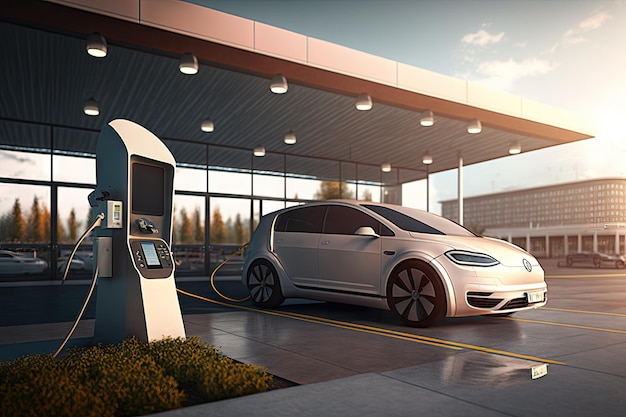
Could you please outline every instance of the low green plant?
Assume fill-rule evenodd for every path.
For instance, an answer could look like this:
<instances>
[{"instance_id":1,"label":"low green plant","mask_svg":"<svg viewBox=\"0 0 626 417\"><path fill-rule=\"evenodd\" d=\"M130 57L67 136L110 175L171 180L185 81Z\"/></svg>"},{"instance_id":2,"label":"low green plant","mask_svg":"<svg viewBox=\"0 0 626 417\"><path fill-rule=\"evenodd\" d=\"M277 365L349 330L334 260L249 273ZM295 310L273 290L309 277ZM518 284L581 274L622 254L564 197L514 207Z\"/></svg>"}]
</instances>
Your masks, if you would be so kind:
<instances>
[{"instance_id":1,"label":"low green plant","mask_svg":"<svg viewBox=\"0 0 626 417\"><path fill-rule=\"evenodd\" d=\"M62 359L55 359L50 355L35 355L0 364L0 416L136 416L154 413L192 404L217 400L266 391L272 387L272 376L261 367L236 362L220 353L216 348L201 342L198 338L169 338L145 344L131 337L118 345L71 349Z\"/></svg>"}]
</instances>

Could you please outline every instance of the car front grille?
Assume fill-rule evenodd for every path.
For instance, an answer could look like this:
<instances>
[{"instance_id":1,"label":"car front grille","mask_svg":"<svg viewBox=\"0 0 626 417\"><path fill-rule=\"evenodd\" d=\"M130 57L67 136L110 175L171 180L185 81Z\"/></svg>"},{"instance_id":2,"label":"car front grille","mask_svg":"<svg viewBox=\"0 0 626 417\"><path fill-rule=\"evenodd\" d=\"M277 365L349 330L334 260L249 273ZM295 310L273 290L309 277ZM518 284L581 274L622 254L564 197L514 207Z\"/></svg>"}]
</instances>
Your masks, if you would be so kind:
<instances>
[{"instance_id":1,"label":"car front grille","mask_svg":"<svg viewBox=\"0 0 626 417\"><path fill-rule=\"evenodd\" d=\"M479 308L483 308L490 309L494 307L500 303L504 299L498 298L488 298L493 294L489 292L467 292L467 300L468 304L474 307Z\"/></svg>"},{"instance_id":2,"label":"car front grille","mask_svg":"<svg viewBox=\"0 0 626 417\"><path fill-rule=\"evenodd\" d=\"M504 310L520 308L527 307L529 304L525 296L520 298L512 299L499 309L500 310Z\"/></svg>"}]
</instances>

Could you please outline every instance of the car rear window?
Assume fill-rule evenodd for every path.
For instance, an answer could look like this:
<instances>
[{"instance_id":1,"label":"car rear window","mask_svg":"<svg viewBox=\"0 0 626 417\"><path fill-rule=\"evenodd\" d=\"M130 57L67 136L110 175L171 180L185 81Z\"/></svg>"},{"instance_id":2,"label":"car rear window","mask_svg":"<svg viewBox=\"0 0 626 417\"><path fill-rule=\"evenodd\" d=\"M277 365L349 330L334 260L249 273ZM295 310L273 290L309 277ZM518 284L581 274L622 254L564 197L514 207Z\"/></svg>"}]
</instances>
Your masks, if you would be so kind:
<instances>
[{"instance_id":1,"label":"car rear window","mask_svg":"<svg viewBox=\"0 0 626 417\"><path fill-rule=\"evenodd\" d=\"M300 207L285 212L279 215L274 226L275 231L280 232L321 233L323 221L326 210L326 206L321 205L319 206Z\"/></svg>"},{"instance_id":2,"label":"car rear window","mask_svg":"<svg viewBox=\"0 0 626 417\"><path fill-rule=\"evenodd\" d=\"M466 236L477 236L477 235L460 225L440 216L425 212L414 210L414 212L419 214L423 221L396 210L384 206L365 204L362 206L367 208L386 218L400 228L406 231L429 234L445 235Z\"/></svg>"}]
</instances>

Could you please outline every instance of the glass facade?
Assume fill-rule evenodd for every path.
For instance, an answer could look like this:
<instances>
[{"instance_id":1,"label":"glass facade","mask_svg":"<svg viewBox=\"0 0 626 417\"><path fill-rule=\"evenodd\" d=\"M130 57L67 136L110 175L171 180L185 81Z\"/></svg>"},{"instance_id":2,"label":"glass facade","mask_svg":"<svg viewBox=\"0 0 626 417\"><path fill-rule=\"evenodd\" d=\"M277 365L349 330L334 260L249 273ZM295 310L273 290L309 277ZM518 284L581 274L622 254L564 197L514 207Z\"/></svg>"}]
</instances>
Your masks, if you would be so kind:
<instances>
[{"instance_id":1,"label":"glass facade","mask_svg":"<svg viewBox=\"0 0 626 417\"><path fill-rule=\"evenodd\" d=\"M177 275L206 275L249 239L262 215L311 200L335 198L354 198L381 202L386 185L371 179L380 175L378 167L337 160L314 161L321 167L319 175L300 174L315 158L268 153L262 158L254 158L251 151L220 146L168 139L164 141L177 161L175 180L173 243ZM72 129L49 126L49 141L42 139L39 146L23 147L3 143L0 137L0 250L18 252L45 260L49 266L43 271L20 274L0 272L0 281L40 280L59 279L63 276L68 256L76 242L91 223L91 209L87 197L96 185L96 169L95 140L90 140L79 153L61 145L55 149L54 132L60 129L65 137L72 137ZM87 279L91 277L93 265L92 242L88 236L80 247L79 254L70 267L68 277L72 279ZM243 259L239 256L219 271L228 274L239 273Z\"/></svg>"}]
</instances>

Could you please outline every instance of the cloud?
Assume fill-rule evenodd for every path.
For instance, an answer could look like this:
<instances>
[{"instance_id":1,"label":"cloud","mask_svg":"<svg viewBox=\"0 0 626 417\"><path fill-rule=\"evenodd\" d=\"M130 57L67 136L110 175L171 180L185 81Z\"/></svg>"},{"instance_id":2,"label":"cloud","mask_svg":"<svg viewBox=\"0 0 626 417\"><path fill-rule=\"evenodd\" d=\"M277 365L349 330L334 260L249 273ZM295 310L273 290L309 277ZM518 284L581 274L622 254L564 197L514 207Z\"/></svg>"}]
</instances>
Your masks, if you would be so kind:
<instances>
[{"instance_id":1,"label":"cloud","mask_svg":"<svg viewBox=\"0 0 626 417\"><path fill-rule=\"evenodd\" d=\"M499 34L492 34L483 29L481 29L476 32L464 35L462 38L462 42L468 44L481 46L485 46L490 44L494 44L500 42L504 36L504 32L500 32Z\"/></svg>"},{"instance_id":2,"label":"cloud","mask_svg":"<svg viewBox=\"0 0 626 417\"><path fill-rule=\"evenodd\" d=\"M552 72L558 65L548 60L537 58L531 58L518 61L511 58L505 61L499 60L495 60L483 62L478 65L477 70L478 77L481 78L477 82L492 88L507 90L515 81L527 77L546 74Z\"/></svg>"},{"instance_id":3,"label":"cloud","mask_svg":"<svg viewBox=\"0 0 626 417\"><path fill-rule=\"evenodd\" d=\"M29 163L27 164L36 165L35 161L29 158L19 156L10 152L0 150L0 159L5 159L9 161L13 161L21 163Z\"/></svg>"},{"instance_id":4,"label":"cloud","mask_svg":"<svg viewBox=\"0 0 626 417\"><path fill-rule=\"evenodd\" d=\"M605 23L609 21L612 17L608 12L600 11L581 21L577 26L566 31L563 35L563 43L568 44L578 44L586 41L587 40L582 34L601 28Z\"/></svg>"}]
</instances>

